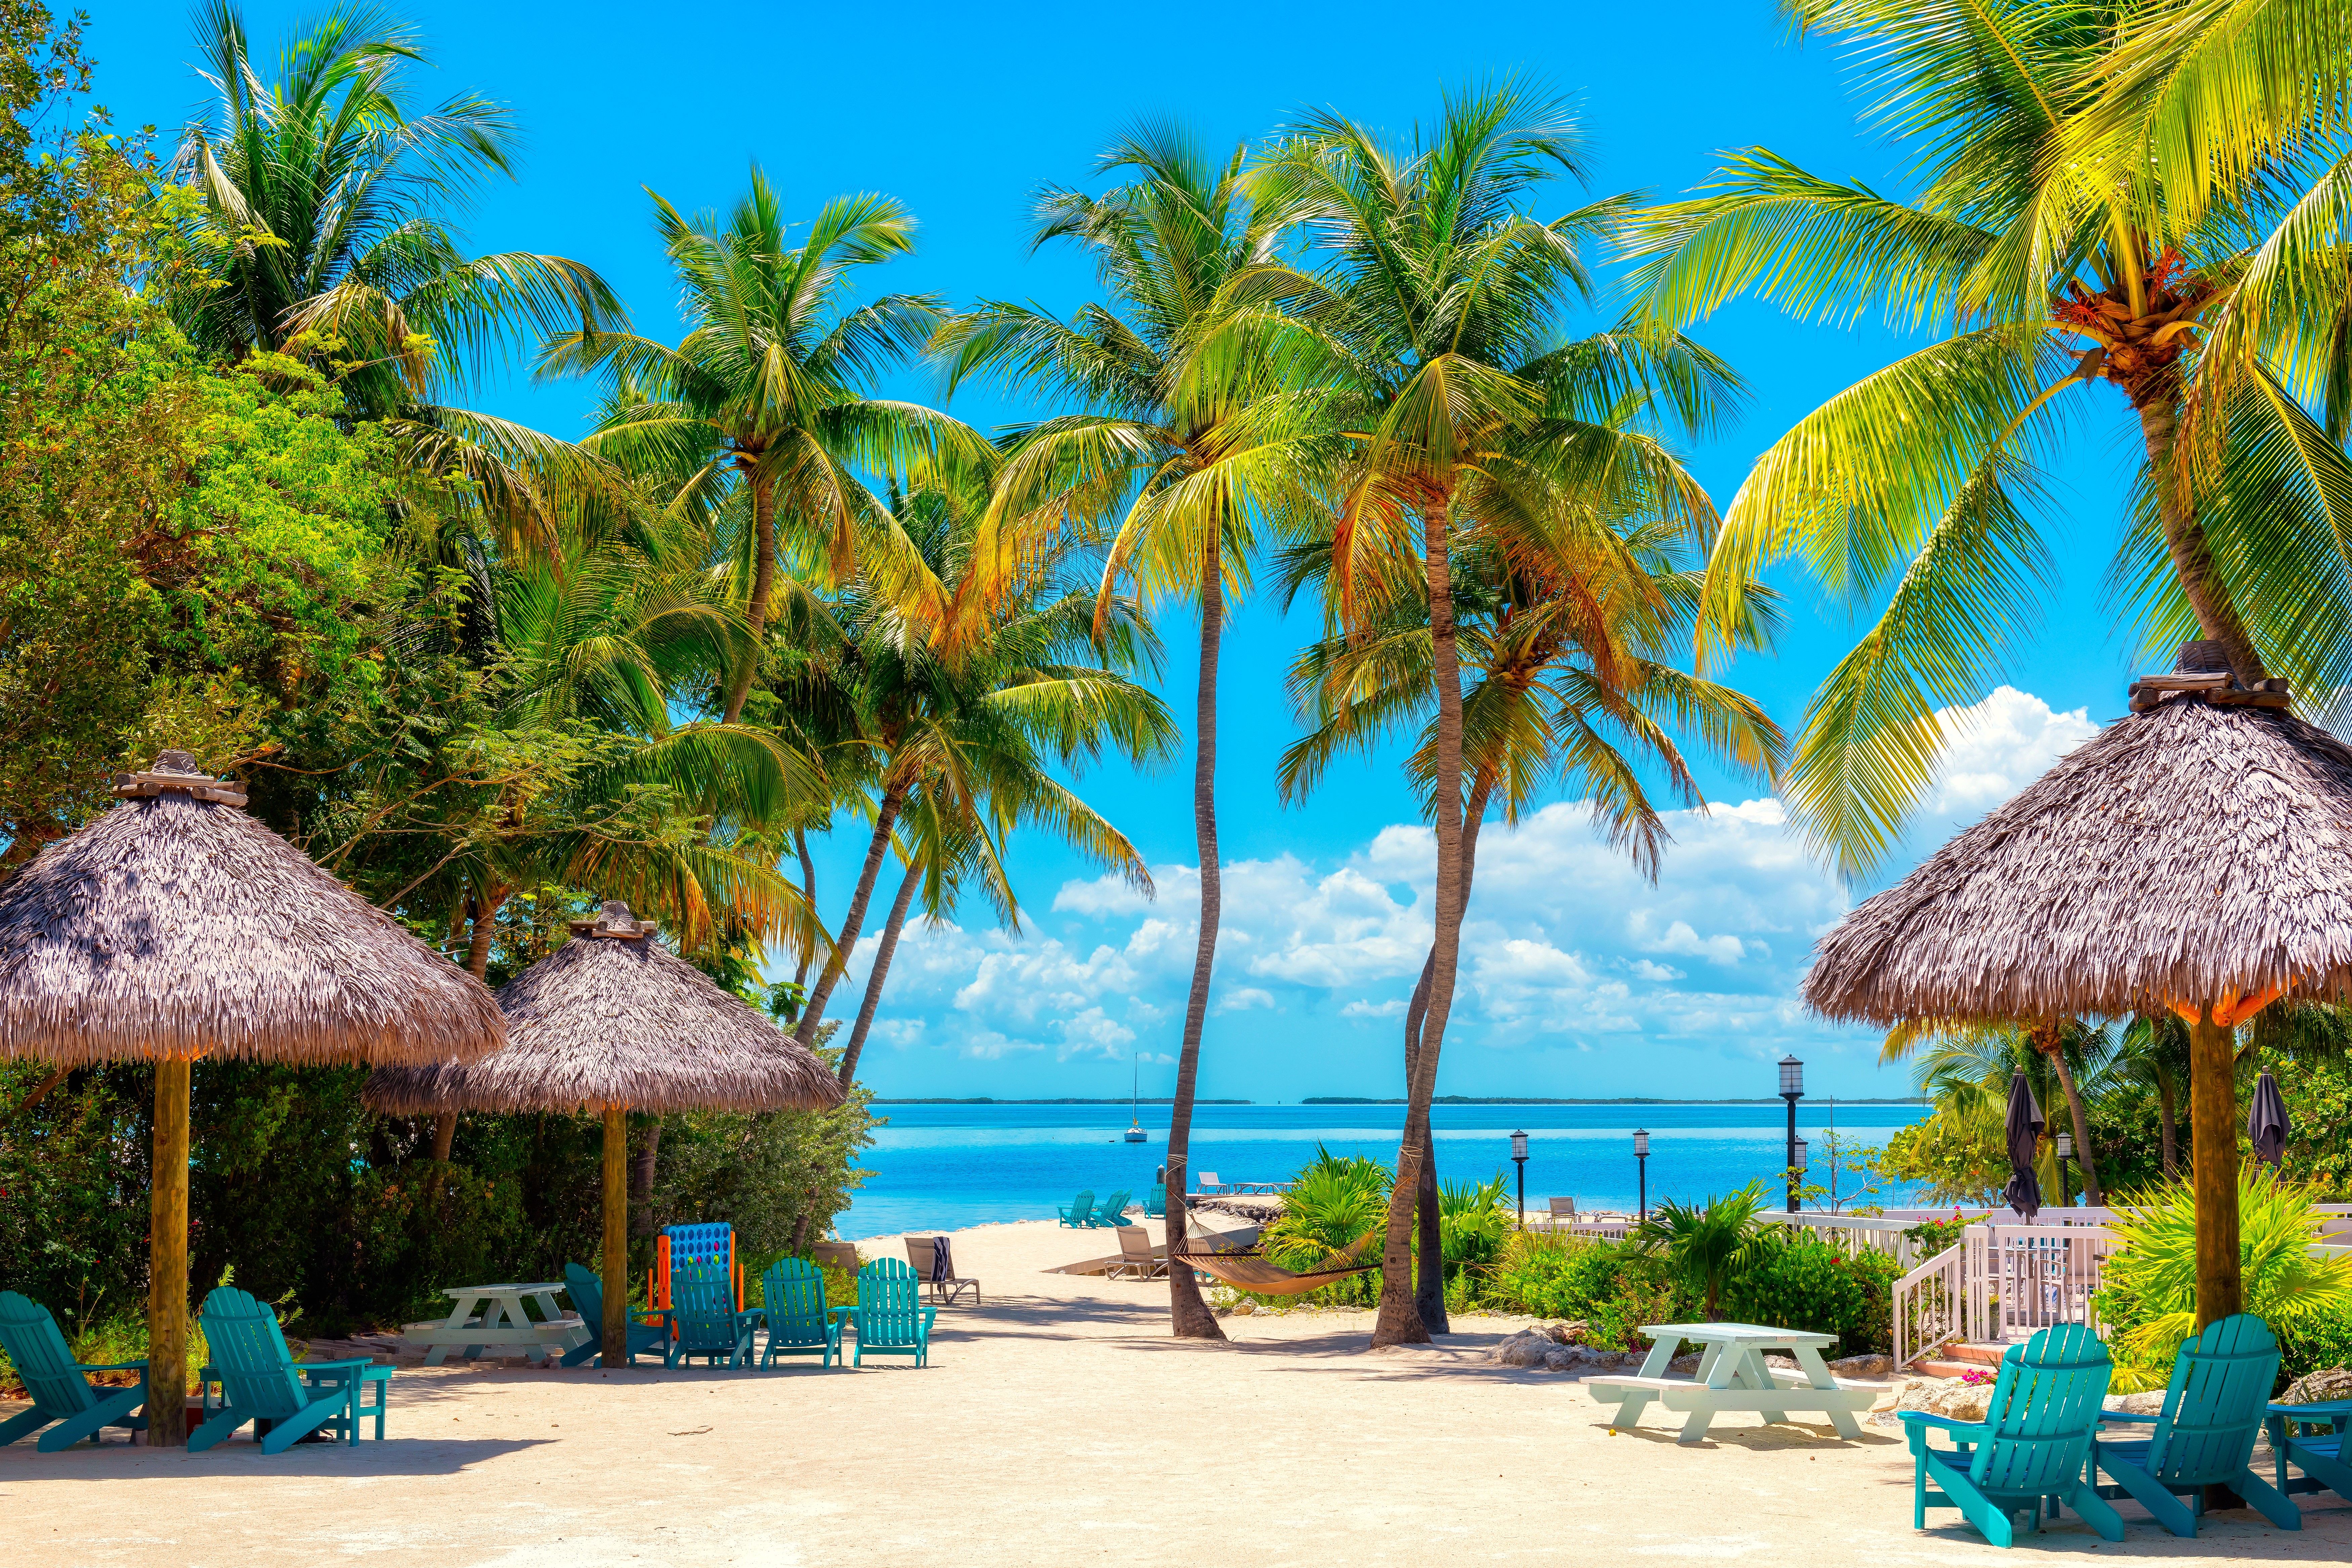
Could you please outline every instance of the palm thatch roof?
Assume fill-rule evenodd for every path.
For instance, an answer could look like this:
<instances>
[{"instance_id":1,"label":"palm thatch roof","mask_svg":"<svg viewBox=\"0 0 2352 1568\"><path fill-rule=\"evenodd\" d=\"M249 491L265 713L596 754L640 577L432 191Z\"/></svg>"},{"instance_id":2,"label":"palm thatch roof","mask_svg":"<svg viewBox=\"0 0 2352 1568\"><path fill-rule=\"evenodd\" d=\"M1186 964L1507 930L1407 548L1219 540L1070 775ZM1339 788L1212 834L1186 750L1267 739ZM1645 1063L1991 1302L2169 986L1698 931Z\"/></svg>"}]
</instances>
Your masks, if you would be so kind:
<instances>
[{"instance_id":1,"label":"palm thatch roof","mask_svg":"<svg viewBox=\"0 0 2352 1568\"><path fill-rule=\"evenodd\" d=\"M2300 998L2352 994L2352 748L2286 711L2284 688L2249 691L2232 686L2214 644L2189 643L2174 675L2136 684L2131 714L2113 723L1984 820L1957 836L1899 883L1862 903L1820 941L1802 994L1823 1015L1887 1024L1908 1019L2011 1019L2161 1010L2178 1004L2240 1004L2221 1023L2252 1011L2251 1001L2283 989Z\"/></svg>"},{"instance_id":2,"label":"palm thatch roof","mask_svg":"<svg viewBox=\"0 0 2352 1568\"><path fill-rule=\"evenodd\" d=\"M472 1065L378 1069L363 1095L373 1108L400 1115L457 1110L569 1111L613 1107L655 1111L698 1109L765 1110L832 1106L843 1090L823 1060L652 938L653 922L636 922L625 904L607 901L598 920L572 923L572 939L496 994L507 1018L509 1045Z\"/></svg>"},{"instance_id":3,"label":"palm thatch roof","mask_svg":"<svg viewBox=\"0 0 2352 1568\"><path fill-rule=\"evenodd\" d=\"M503 1043L503 1023L488 991L241 809L246 796L232 784L203 773L187 752L164 752L152 770L117 781L121 804L70 837L48 846L0 890L0 1053L73 1063L196 1056L312 1063L352 1060L380 1064L474 1058Z\"/></svg>"}]
</instances>

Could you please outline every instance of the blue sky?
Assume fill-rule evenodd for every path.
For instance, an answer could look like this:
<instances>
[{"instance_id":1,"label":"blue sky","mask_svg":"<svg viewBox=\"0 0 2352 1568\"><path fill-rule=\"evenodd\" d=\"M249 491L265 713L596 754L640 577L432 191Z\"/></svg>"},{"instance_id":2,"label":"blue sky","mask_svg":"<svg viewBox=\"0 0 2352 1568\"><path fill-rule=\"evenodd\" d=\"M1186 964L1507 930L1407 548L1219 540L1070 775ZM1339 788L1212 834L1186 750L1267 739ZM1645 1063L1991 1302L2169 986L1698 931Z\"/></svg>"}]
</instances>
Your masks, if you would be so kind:
<instances>
[{"instance_id":1,"label":"blue sky","mask_svg":"<svg viewBox=\"0 0 2352 1568\"><path fill-rule=\"evenodd\" d=\"M1678 194L1708 176L1721 150L1760 143L1825 174L1904 189L1901 153L1866 133L1833 47L1793 45L1770 5L1746 1L1661 7L1264 4L1188 13L1100 6L752 5L402 5L432 49L431 95L475 88L514 107L527 138L520 180L490 187L464 225L476 249L530 248L581 258L616 284L644 330L675 338L675 291L652 233L646 186L690 209L731 202L756 160L803 217L831 195L872 189L899 197L922 222L919 253L878 273L881 286L1074 306L1090 297L1091 275L1066 255L1025 253L1027 196L1040 181L1080 182L1103 142L1137 116L1175 116L1215 145L1265 134L1305 107L1326 106L1402 134L1432 115L1444 88L1512 72L1532 75L1577 102L1598 154L1594 190ZM1874 1067L1874 1039L1805 1017L1791 998L1811 935L1852 898L1794 847L1767 791L1706 773L1715 815L1680 816L1660 885L1650 889L1593 840L1571 802L1485 841L1442 1092L1551 1095L1769 1093L1769 1059L1795 1047L1823 1093L1901 1094L1903 1076ZM1279 677L1311 626L1253 604L1227 637L1220 784L1229 916L1202 1092L1265 1100L1402 1090L1396 1012L1425 943L1429 850L1390 758L1344 767L1303 807L1277 802L1273 762L1297 731ZM883 1094L1084 1095L1124 1092L1135 1057L1148 1089L1166 1093L1181 1018L1197 889L1186 766L1150 775L1104 767L1079 783L1154 866L1161 896L1146 905L1047 844L1015 844L1013 861L1031 927L1016 940L981 917L909 935L866 1071ZM2053 478L2052 534L2064 572L2038 626L2020 626L2007 687L1982 704L1916 835L1910 858L2032 778L2064 748L2120 711L2134 658L2099 592L2131 447L2127 410L2103 387L2086 404L2074 457ZM1814 327L1742 305L1700 332L1746 376L1754 395L1740 421L1688 455L1719 502L1727 501L1754 454L1819 401L1907 349L1880 326ZM185 12L155 4L97 5L89 43L118 124L176 126L203 100ZM1730 673L1789 726L1855 628L1792 575L1789 636ZM580 430L587 390L512 380L482 388L478 403L564 435ZM1166 620L1171 706L1189 712L1194 633L1179 616ZM837 920L859 847L839 835L820 863L820 897ZM268 47L316 6L250 4L256 43ZM952 411L987 426L1022 410L968 394ZM935 395L911 372L894 393ZM1563 185L1538 216L1579 198Z\"/></svg>"}]
</instances>

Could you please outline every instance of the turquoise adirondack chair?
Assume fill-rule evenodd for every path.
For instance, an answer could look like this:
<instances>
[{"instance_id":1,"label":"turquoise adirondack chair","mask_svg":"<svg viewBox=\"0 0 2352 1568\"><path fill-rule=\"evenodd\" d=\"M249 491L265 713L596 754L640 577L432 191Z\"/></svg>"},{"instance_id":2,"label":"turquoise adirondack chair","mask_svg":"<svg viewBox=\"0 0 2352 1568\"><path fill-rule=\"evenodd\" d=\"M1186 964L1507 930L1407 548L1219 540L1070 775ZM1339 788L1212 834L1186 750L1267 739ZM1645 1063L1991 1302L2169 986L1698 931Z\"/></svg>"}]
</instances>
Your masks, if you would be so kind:
<instances>
[{"instance_id":1,"label":"turquoise adirondack chair","mask_svg":"<svg viewBox=\"0 0 2352 1568\"><path fill-rule=\"evenodd\" d=\"M2309 1405L2270 1405L2267 1418L2276 1467L2276 1488L2282 1494L2328 1489L2352 1503L2352 1464L2347 1464L2345 1445L2347 1425L2352 1423L2352 1399ZM2290 1460L2305 1473L2290 1479L2286 1472ZM2325 1430L2312 1434L2304 1428L2315 1426Z\"/></svg>"},{"instance_id":2,"label":"turquoise adirondack chair","mask_svg":"<svg viewBox=\"0 0 2352 1568\"><path fill-rule=\"evenodd\" d=\"M1056 1206L1059 1222L1063 1227L1085 1228L1089 1226L1094 1197L1091 1189L1079 1192L1069 1205Z\"/></svg>"},{"instance_id":3,"label":"turquoise adirondack chair","mask_svg":"<svg viewBox=\"0 0 2352 1568\"><path fill-rule=\"evenodd\" d=\"M1096 1205L1088 1223L1093 1228L1115 1228L1126 1223L1123 1216L1129 1196L1128 1189L1112 1192L1101 1204Z\"/></svg>"},{"instance_id":4,"label":"turquoise adirondack chair","mask_svg":"<svg viewBox=\"0 0 2352 1568\"><path fill-rule=\"evenodd\" d=\"M2092 1447L2095 1472L2103 1471L2117 1485L2098 1489L2105 1497L2132 1496L2175 1536L2195 1537L2206 1487L2225 1484L2282 1530L2300 1530L2301 1511L2287 1498L2252 1472L2248 1463L2265 1416L2280 1359L2279 1343L2264 1321L2247 1313L2217 1320L2180 1347L2160 1412L2151 1415L2111 1411L2105 1420L2148 1425L2155 1429L2147 1439L2114 1441L2100 1436Z\"/></svg>"},{"instance_id":5,"label":"turquoise adirondack chair","mask_svg":"<svg viewBox=\"0 0 2352 1568\"><path fill-rule=\"evenodd\" d=\"M813 1262L788 1257L771 1266L761 1276L764 1306L755 1313L768 1331L760 1364L766 1370L781 1356L817 1354L823 1366L830 1369L839 1353L839 1325L827 1310L823 1275Z\"/></svg>"},{"instance_id":6,"label":"turquoise adirondack chair","mask_svg":"<svg viewBox=\"0 0 2352 1568\"><path fill-rule=\"evenodd\" d=\"M1147 1217L1165 1218L1165 1191L1163 1186L1156 1184L1144 1190L1143 1200L1144 1212Z\"/></svg>"},{"instance_id":7,"label":"turquoise adirondack chair","mask_svg":"<svg viewBox=\"0 0 2352 1568\"><path fill-rule=\"evenodd\" d=\"M937 1310L919 1305L920 1282L908 1262L884 1258L866 1264L858 1274L858 1303L855 1309L836 1310L836 1316L847 1311L854 1316L856 1346L851 1364L860 1365L865 1352L912 1355L918 1367L927 1365L929 1339Z\"/></svg>"},{"instance_id":8,"label":"turquoise adirondack chair","mask_svg":"<svg viewBox=\"0 0 2352 1568\"><path fill-rule=\"evenodd\" d=\"M187 1436L188 1450L199 1453L226 1439L246 1422L255 1422L264 1453L278 1454L313 1431L324 1431L355 1446L363 1423L373 1415L375 1439L383 1441L386 1395L393 1369L362 1358L298 1363L292 1359L273 1310L245 1291L223 1286L207 1294L200 1315L213 1363L201 1372L205 1421ZM221 1385L220 1404L214 1404L213 1384ZM364 1396L368 1389L376 1391L372 1404Z\"/></svg>"},{"instance_id":9,"label":"turquoise adirondack chair","mask_svg":"<svg viewBox=\"0 0 2352 1568\"><path fill-rule=\"evenodd\" d=\"M33 1407L0 1424L0 1447L8 1445L47 1426L36 1446L40 1452L53 1452L87 1437L97 1443L107 1426L146 1429L147 1361L88 1364L77 1363L48 1310L15 1291L0 1291L0 1344L32 1399ZM135 1371L140 1374L136 1385L120 1388L91 1384L88 1373Z\"/></svg>"},{"instance_id":10,"label":"turquoise adirondack chair","mask_svg":"<svg viewBox=\"0 0 2352 1568\"><path fill-rule=\"evenodd\" d=\"M1915 1528L1926 1529L1928 1507L1955 1507L1990 1543L2006 1549L2012 1544L2014 1513L2031 1508L2039 1531L2043 1502L2072 1507L2106 1540L2119 1542L2124 1535L2122 1519L2086 1482L2086 1460L2113 1370L2105 1344L2084 1325L2062 1325L2037 1331L2025 1344L2010 1347L2000 1367L1984 1422L1970 1423L1916 1411L1900 1412L1915 1459ZM1927 1438L1936 1428L1947 1432L1956 1442L1952 1448L1936 1448Z\"/></svg>"},{"instance_id":11,"label":"turquoise adirondack chair","mask_svg":"<svg viewBox=\"0 0 2352 1568\"><path fill-rule=\"evenodd\" d=\"M573 1347L560 1359L562 1365L574 1367L598 1355L602 1348L603 1302L601 1279L583 1266L575 1262L565 1264L566 1291L592 1337L585 1343ZM666 1357L671 1340L671 1312L665 1309L631 1310L627 1324L626 1349L627 1363L634 1365L637 1354L646 1353Z\"/></svg>"},{"instance_id":12,"label":"turquoise adirondack chair","mask_svg":"<svg viewBox=\"0 0 2352 1568\"><path fill-rule=\"evenodd\" d=\"M730 1368L752 1364L753 1341L760 1313L738 1310L731 1271L723 1261L693 1261L673 1264L670 1279L671 1310L677 1331L668 1348L665 1364L671 1367L699 1355L715 1367L722 1358Z\"/></svg>"}]
</instances>

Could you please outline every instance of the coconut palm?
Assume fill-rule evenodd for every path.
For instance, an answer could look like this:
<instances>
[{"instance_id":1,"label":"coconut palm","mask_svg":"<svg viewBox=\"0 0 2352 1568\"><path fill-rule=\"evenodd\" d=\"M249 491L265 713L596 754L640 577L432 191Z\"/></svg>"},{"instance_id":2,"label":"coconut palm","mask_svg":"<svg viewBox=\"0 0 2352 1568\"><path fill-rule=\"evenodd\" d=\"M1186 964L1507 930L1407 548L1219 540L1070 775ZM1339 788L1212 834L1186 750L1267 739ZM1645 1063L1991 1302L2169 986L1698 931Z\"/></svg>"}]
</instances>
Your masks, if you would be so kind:
<instances>
[{"instance_id":1,"label":"coconut palm","mask_svg":"<svg viewBox=\"0 0 2352 1568\"><path fill-rule=\"evenodd\" d=\"M869 395L874 380L926 342L943 316L935 296L898 293L853 307L848 302L856 271L912 251L915 222L898 202L870 194L828 201L793 246L779 195L754 165L748 192L722 222L713 214L690 218L655 193L656 223L682 288L689 331L676 349L635 334L589 328L551 337L540 353L541 377L604 372L621 395L616 406L584 445L632 472L667 478L674 510L724 516L730 495L742 491L731 566L751 641L719 687L722 721L738 721L758 669L778 590L780 521L824 557L836 579L848 575L859 531L887 524L887 510L865 476L903 474L916 462L956 454L985 460L985 442L933 409Z\"/></svg>"},{"instance_id":2,"label":"coconut palm","mask_svg":"<svg viewBox=\"0 0 2352 1568\"><path fill-rule=\"evenodd\" d=\"M1753 1183L1745 1188L1694 1205L1662 1200L1640 1224L1631 1237L1637 1250L1662 1258L1700 1300L1709 1321L1721 1320L1721 1293L1738 1275L1757 1262L1771 1239L1771 1230L1755 1218L1762 1205L1761 1187Z\"/></svg>"},{"instance_id":3,"label":"coconut palm","mask_svg":"<svg viewBox=\"0 0 2352 1568\"><path fill-rule=\"evenodd\" d=\"M215 102L208 116L185 127L170 174L202 199L180 223L181 255L157 274L158 293L196 346L235 359L263 351L292 353L330 368L356 417L382 421L412 467L436 477L467 480L451 494L479 496L513 538L545 540L554 485L599 486L605 477L573 447L448 401L508 350L567 327L601 329L620 318L619 303L595 271L562 257L516 251L468 258L443 215L466 204L484 178L513 173L514 124L503 107L470 92L426 107L410 88L409 71L426 58L415 34L369 6L338 3L286 42L271 76L253 57L239 6L212 0L196 11L197 39Z\"/></svg>"},{"instance_id":4,"label":"coconut palm","mask_svg":"<svg viewBox=\"0 0 2352 1568\"><path fill-rule=\"evenodd\" d=\"M2111 1069L2119 1079L2141 1085L2157 1094L2159 1116L2161 1165L2166 1179L2179 1174L2178 1111L2190 1079L2189 1027L2178 1015L2168 1011L2160 1015L2139 1015L2127 1021L2120 1032Z\"/></svg>"},{"instance_id":5,"label":"coconut palm","mask_svg":"<svg viewBox=\"0 0 2352 1568\"><path fill-rule=\"evenodd\" d=\"M1287 224L1279 203L1248 199L1245 148L1215 161L1177 127L1153 124L1132 129L1101 155L1096 172L1127 178L1100 195L1049 186L1037 198L1033 245L1067 240L1091 256L1107 298L1065 321L1028 303L989 302L940 334L951 385L982 372L1082 405L1084 412L1045 420L1023 432L1002 472L988 523L992 561L1017 562L1028 540L1068 520L1109 521L1111 535L1097 616L1109 615L1119 585L1132 580L1150 602L1182 596L1200 606L1192 805L1202 898L1166 1150L1170 1246L1182 1247L1191 1123L1223 905L1214 784L1220 647L1230 605L1249 589L1254 559L1265 539L1296 530L1323 507L1318 487L1327 442L1321 394L1291 379L1272 352L1262 304L1238 292L1255 268L1274 258ZM1190 1269L1169 1269L1172 1331L1180 1338L1223 1339Z\"/></svg>"},{"instance_id":6,"label":"coconut palm","mask_svg":"<svg viewBox=\"0 0 2352 1568\"><path fill-rule=\"evenodd\" d=\"M2030 1027L1999 1025L1902 1026L1890 1032L1882 1045L1881 1062L1912 1061L1917 1092L1933 1102L1938 1129L1992 1147L2000 1144L2012 1075L2023 1071L2039 1104L2047 1110L2063 1100L2068 1108L2075 1150L2085 1177L2086 1201L2095 1205L2103 1204L2085 1108L2085 1082L2095 1097L2116 1049L2114 1035L2105 1026L2069 1017ZM2046 1175L2055 1178L2054 1155Z\"/></svg>"},{"instance_id":7,"label":"coconut palm","mask_svg":"<svg viewBox=\"0 0 2352 1568\"><path fill-rule=\"evenodd\" d=\"M1743 296L1765 300L1802 319L1842 322L1871 314L1935 340L1829 399L1763 453L1727 510L1707 586L1710 622L1733 616L1761 567L1792 553L1839 599L1884 607L1811 701L1785 795L1805 831L1850 874L1884 857L1930 778L1948 733L1938 710L1972 703L1989 686L2052 568L2039 518L2041 468L2069 434L2119 416L2140 449L2130 518L2111 584L2141 612L2139 641L2160 649L2188 635L2220 642L2242 684L2285 673L2308 691L2335 691L2352 676L2352 468L2328 432L2345 420L2342 254L2346 173L2329 163L2326 139L2282 135L2275 96L2231 97L2229 81L2288 81L2260 26L2204 28L2216 16L2310 9L2194 4L2052 5L2038 0L1789 0L1801 30L1839 35L1854 46L1876 119L1911 157L1912 199L1817 174L1759 148L1736 155L1696 196L1648 212L1637 245L1640 310L1652 321L1682 327ZM2320 48L2315 85L2344 81L2343 56ZM2292 94L2308 117L2342 94L2317 86ZM2261 100L2262 126L2228 123Z\"/></svg>"}]
</instances>

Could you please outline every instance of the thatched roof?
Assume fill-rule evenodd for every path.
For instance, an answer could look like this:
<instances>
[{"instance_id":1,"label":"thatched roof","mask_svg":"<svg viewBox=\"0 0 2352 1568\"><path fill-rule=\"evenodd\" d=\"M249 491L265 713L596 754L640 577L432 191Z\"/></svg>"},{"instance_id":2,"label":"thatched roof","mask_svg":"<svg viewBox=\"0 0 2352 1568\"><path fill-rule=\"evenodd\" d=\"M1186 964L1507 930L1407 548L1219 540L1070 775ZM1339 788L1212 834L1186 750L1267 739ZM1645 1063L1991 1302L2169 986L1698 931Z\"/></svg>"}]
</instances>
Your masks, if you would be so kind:
<instances>
[{"instance_id":1,"label":"thatched roof","mask_svg":"<svg viewBox=\"0 0 2352 1568\"><path fill-rule=\"evenodd\" d=\"M2189 643L2176 675L2137 684L2131 713L2070 753L2031 786L1945 846L1898 884L1862 903L1820 941L1802 994L1823 1015L1887 1024L1907 1019L2032 1019L2079 1014L2114 1015L2253 996L2284 984L2297 996L2341 996L2352 991L2352 748L2286 711L2283 690L2242 691L2210 672L2219 661L2212 645Z\"/></svg>"},{"instance_id":2,"label":"thatched roof","mask_svg":"<svg viewBox=\"0 0 2352 1568\"><path fill-rule=\"evenodd\" d=\"M656 1112L696 1109L767 1110L832 1105L843 1096L835 1076L816 1056L652 938L653 923L635 921L625 903L607 902L598 921L574 922L572 939L497 993L509 1026L507 1048L469 1066L383 1069L371 1076L364 1099L380 1110L414 1114L454 1110L572 1111L614 1106Z\"/></svg>"},{"instance_id":3,"label":"thatched roof","mask_svg":"<svg viewBox=\"0 0 2352 1568\"><path fill-rule=\"evenodd\" d=\"M117 781L121 804L75 834L47 847L0 890L0 1053L75 1063L194 1055L310 1063L357 1061L383 1064L476 1058L503 1043L503 1022L487 989L248 816L236 786L204 774L186 752L165 752L152 771Z\"/></svg>"}]
</instances>

